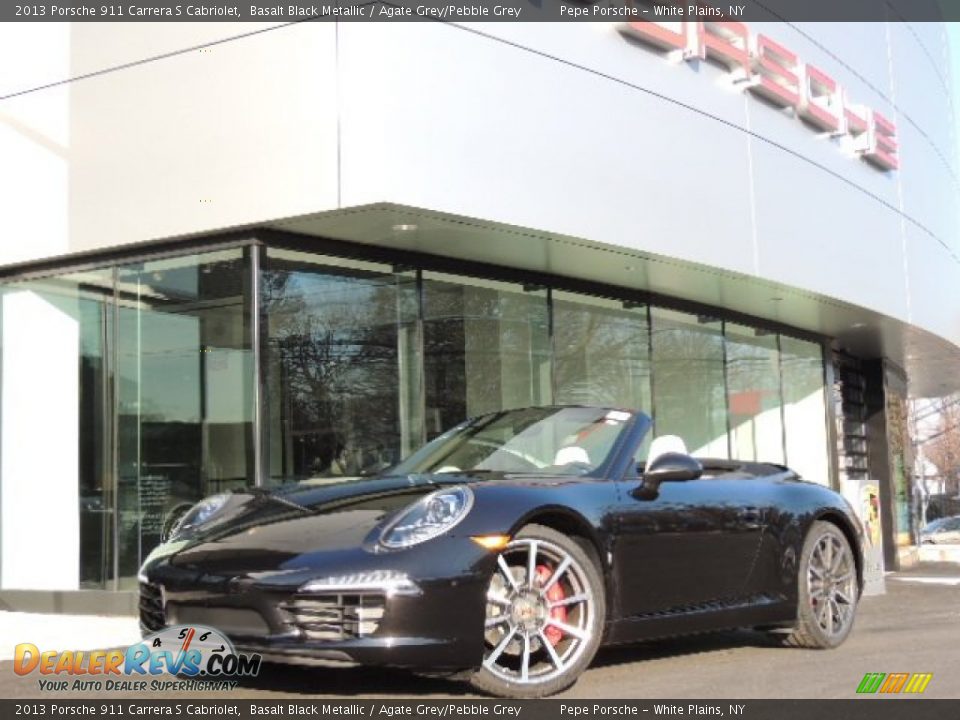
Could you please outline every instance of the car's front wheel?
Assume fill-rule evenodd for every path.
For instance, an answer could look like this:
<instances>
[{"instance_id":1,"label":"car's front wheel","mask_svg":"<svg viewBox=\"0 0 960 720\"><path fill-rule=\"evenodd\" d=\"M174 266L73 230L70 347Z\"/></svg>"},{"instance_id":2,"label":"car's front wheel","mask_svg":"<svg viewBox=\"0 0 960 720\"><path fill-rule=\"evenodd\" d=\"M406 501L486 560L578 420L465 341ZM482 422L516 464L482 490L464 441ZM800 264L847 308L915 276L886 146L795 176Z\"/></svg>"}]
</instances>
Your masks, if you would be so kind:
<instances>
[{"instance_id":1,"label":"car's front wheel","mask_svg":"<svg viewBox=\"0 0 960 720\"><path fill-rule=\"evenodd\" d=\"M485 692L502 697L530 698L551 695L572 685L592 660L600 644L605 618L605 600L603 578L591 547L585 542L540 525L529 525L522 529L500 554L488 590L484 633L485 649L482 667L472 678L472 685Z\"/></svg>"},{"instance_id":2,"label":"car's front wheel","mask_svg":"<svg viewBox=\"0 0 960 720\"><path fill-rule=\"evenodd\" d=\"M853 625L859 598L858 575L854 553L844 533L834 524L824 521L816 521L805 539L801 555L798 576L798 616L796 624L785 640L788 645L812 648L832 648L841 644L849 634Z\"/></svg>"}]
</instances>

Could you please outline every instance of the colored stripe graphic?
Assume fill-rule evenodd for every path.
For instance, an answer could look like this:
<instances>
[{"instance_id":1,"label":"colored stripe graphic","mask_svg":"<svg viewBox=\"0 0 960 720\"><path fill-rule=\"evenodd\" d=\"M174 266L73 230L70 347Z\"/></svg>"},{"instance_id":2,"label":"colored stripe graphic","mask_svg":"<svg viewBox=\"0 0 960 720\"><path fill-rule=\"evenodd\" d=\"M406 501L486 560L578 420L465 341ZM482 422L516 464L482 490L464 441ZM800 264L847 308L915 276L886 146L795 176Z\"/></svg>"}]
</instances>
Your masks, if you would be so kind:
<instances>
[{"instance_id":1,"label":"colored stripe graphic","mask_svg":"<svg viewBox=\"0 0 960 720\"><path fill-rule=\"evenodd\" d=\"M931 673L914 673L908 682L903 692L908 693L923 693L932 678L933 674Z\"/></svg>"},{"instance_id":2,"label":"colored stripe graphic","mask_svg":"<svg viewBox=\"0 0 960 720\"><path fill-rule=\"evenodd\" d=\"M855 691L860 694L872 694L877 692L887 694L905 693L916 694L923 693L933 677L933 673L907 673L902 672L889 674L881 673L866 673Z\"/></svg>"},{"instance_id":3,"label":"colored stripe graphic","mask_svg":"<svg viewBox=\"0 0 960 720\"><path fill-rule=\"evenodd\" d=\"M910 674L900 672L902 673L892 673L888 674L886 679L878 692L883 693L899 693L905 684Z\"/></svg>"},{"instance_id":4,"label":"colored stripe graphic","mask_svg":"<svg viewBox=\"0 0 960 720\"><path fill-rule=\"evenodd\" d=\"M871 694L877 692L885 677L885 673L866 673L856 691L858 693Z\"/></svg>"}]
</instances>

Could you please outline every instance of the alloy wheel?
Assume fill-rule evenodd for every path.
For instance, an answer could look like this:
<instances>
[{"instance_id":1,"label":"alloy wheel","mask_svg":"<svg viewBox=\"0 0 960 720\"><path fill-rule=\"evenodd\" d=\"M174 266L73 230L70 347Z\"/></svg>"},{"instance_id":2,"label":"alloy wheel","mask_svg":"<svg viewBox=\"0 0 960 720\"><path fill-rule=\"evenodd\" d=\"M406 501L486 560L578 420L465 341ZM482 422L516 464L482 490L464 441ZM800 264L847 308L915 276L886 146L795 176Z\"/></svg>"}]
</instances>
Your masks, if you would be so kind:
<instances>
[{"instance_id":1,"label":"alloy wheel","mask_svg":"<svg viewBox=\"0 0 960 720\"><path fill-rule=\"evenodd\" d=\"M532 684L550 681L563 674L577 662L592 639L592 622L595 611L594 594L586 574L578 561L557 544L538 538L519 538L512 541L500 555L487 594L484 667L500 679L511 683Z\"/></svg>"},{"instance_id":2,"label":"alloy wheel","mask_svg":"<svg viewBox=\"0 0 960 720\"><path fill-rule=\"evenodd\" d=\"M857 581L855 561L847 544L831 533L826 533L819 538L810 557L807 576L808 594L815 619L821 630L829 636L837 636L844 633L853 620L857 601Z\"/></svg>"}]
</instances>

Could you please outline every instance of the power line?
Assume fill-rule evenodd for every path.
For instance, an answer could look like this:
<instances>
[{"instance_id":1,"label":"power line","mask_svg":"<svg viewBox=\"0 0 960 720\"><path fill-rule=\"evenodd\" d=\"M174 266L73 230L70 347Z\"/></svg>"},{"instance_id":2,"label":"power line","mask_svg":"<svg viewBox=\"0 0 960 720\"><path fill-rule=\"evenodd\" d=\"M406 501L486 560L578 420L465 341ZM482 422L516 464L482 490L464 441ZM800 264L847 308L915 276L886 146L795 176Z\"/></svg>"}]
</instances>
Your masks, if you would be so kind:
<instances>
[{"instance_id":1,"label":"power line","mask_svg":"<svg viewBox=\"0 0 960 720\"><path fill-rule=\"evenodd\" d=\"M931 410L922 415L914 415L913 420L915 421L920 421L938 414L940 414L954 406L960 404L960 396L956 396L946 404Z\"/></svg>"},{"instance_id":2,"label":"power line","mask_svg":"<svg viewBox=\"0 0 960 720\"><path fill-rule=\"evenodd\" d=\"M207 48L281 29L305 22L311 22L313 18L275 25L247 32L144 58L113 66L33 87L13 92L0 96L0 102L21 96L87 79L104 75L114 72L139 66L153 62L174 57Z\"/></svg>"}]
</instances>

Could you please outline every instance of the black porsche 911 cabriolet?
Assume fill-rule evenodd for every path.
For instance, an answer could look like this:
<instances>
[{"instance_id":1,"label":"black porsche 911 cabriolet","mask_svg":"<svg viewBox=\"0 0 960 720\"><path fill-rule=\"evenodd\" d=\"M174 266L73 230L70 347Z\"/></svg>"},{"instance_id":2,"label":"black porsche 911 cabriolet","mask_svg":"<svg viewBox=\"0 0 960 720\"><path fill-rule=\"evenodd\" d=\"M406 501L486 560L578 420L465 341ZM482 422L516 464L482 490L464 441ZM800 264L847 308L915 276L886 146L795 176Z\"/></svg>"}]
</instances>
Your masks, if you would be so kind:
<instances>
[{"instance_id":1,"label":"black porsche 911 cabriolet","mask_svg":"<svg viewBox=\"0 0 960 720\"><path fill-rule=\"evenodd\" d=\"M643 413L597 407L537 407L499 412L469 420L441 435L396 466L370 478L341 478L214 496L195 505L141 567L140 618L145 634L174 624L201 623L223 630L239 649L259 653L266 659L297 663L382 665L466 673L477 688L504 697L538 697L558 692L576 681L601 646L722 628L759 627L782 634L788 644L820 648L836 647L850 633L862 585L861 528L849 505L838 494L777 465L691 458L675 435L653 439L645 461L638 460L652 421Z\"/></svg>"}]
</instances>

